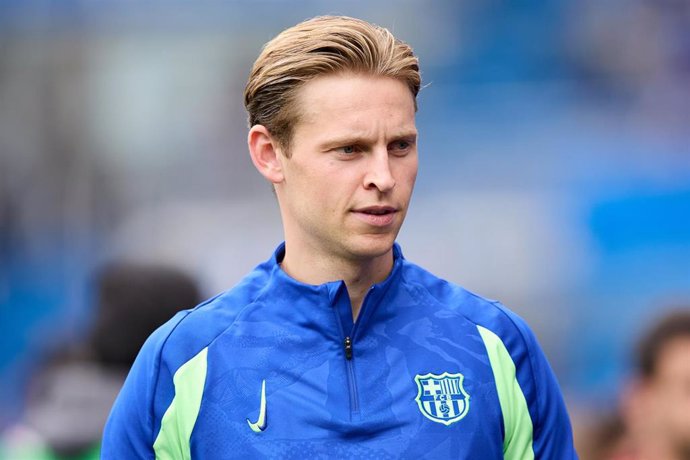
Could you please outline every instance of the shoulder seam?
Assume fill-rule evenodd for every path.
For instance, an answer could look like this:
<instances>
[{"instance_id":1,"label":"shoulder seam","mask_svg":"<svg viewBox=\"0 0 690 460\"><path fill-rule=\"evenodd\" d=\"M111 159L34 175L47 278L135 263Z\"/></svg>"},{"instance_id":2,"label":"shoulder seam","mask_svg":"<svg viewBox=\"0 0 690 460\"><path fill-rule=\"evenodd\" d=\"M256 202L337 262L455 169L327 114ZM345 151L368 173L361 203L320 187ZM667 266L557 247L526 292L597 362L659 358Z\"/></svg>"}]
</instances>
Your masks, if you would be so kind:
<instances>
[{"instance_id":1,"label":"shoulder seam","mask_svg":"<svg viewBox=\"0 0 690 460\"><path fill-rule=\"evenodd\" d=\"M536 404L535 417L540 417L540 412L539 408L541 407L540 394L538 386L538 381L535 374L535 366L533 360L532 346L530 346L530 342L526 337L521 327L508 315L499 301L491 301L490 303L502 313L518 332L525 347L530 368L530 373L532 380L534 383L535 395L534 395ZM533 424L535 431L538 426L541 430L541 420L534 420Z\"/></svg>"},{"instance_id":2,"label":"shoulder seam","mask_svg":"<svg viewBox=\"0 0 690 460\"><path fill-rule=\"evenodd\" d=\"M240 317L242 317L244 312L245 312L251 307L257 304L264 296L268 289L268 286L272 283L270 282L264 285L257 293L255 297L250 300L247 304L240 308L230 324L220 333L211 339L206 346L207 347L211 346L218 338L219 336L228 331L236 324ZM272 279L272 273L269 279Z\"/></svg>"},{"instance_id":3,"label":"shoulder seam","mask_svg":"<svg viewBox=\"0 0 690 460\"><path fill-rule=\"evenodd\" d=\"M248 303L240 308L235 316L228 326L212 338L203 346L198 349L190 358L194 356L202 349L208 347L221 335L232 327L247 309L258 302L262 298L270 283L266 283ZM183 321L195 312L210 304L217 299L231 290L228 290L220 293L201 303L192 309L187 311L184 317L180 319L176 325L171 329L160 348L160 353L162 356L163 349L167 343L168 340Z\"/></svg>"},{"instance_id":4,"label":"shoulder seam","mask_svg":"<svg viewBox=\"0 0 690 460\"><path fill-rule=\"evenodd\" d=\"M156 433L153 433L154 427L156 423L155 405L156 395L160 378L160 369L164 348L173 332L176 330L179 325L193 310L187 310L183 317L178 320L171 330L167 333L158 350L155 363L156 373L152 390L152 394L149 411L151 416L152 423L150 428L151 432L151 446L155 440Z\"/></svg>"}]
</instances>

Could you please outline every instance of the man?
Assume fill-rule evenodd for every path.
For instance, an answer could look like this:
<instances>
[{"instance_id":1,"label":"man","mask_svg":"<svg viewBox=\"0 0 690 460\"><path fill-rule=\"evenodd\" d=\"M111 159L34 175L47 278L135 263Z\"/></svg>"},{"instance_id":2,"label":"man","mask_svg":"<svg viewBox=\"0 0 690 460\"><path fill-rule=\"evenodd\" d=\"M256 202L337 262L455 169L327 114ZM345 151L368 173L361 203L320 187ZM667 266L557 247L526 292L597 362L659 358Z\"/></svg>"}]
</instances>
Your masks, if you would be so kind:
<instances>
[{"instance_id":1,"label":"man","mask_svg":"<svg viewBox=\"0 0 690 460\"><path fill-rule=\"evenodd\" d=\"M114 400L140 348L150 334L173 315L181 310L195 305L201 300L196 281L183 272L173 267L116 261L98 269L93 278L95 292L94 321L87 336L78 342L66 344L59 349L51 351L32 378L28 389L25 410L21 421L0 436L0 459L15 460L95 460L100 458L100 447L103 428Z\"/></svg>"},{"instance_id":2,"label":"man","mask_svg":"<svg viewBox=\"0 0 690 460\"><path fill-rule=\"evenodd\" d=\"M395 239L406 214L417 173L416 97L421 84L418 62L410 47L394 38L387 30L350 17L319 17L286 30L266 45L253 67L244 95L250 123L248 146L254 166L275 188L283 222L285 241L268 261L254 269L237 287L175 318L152 336L143 349L115 405L104 436L103 458L284 458L294 456L313 458L455 458L574 459L569 421L556 381L532 333L522 320L496 302L487 301L445 281L404 260Z\"/></svg>"},{"instance_id":3,"label":"man","mask_svg":"<svg viewBox=\"0 0 690 460\"><path fill-rule=\"evenodd\" d=\"M626 441L620 458L647 460L690 460L690 308L670 313L659 320L646 334L639 343L637 358L637 378L623 398L623 418L627 431Z\"/></svg>"}]
</instances>

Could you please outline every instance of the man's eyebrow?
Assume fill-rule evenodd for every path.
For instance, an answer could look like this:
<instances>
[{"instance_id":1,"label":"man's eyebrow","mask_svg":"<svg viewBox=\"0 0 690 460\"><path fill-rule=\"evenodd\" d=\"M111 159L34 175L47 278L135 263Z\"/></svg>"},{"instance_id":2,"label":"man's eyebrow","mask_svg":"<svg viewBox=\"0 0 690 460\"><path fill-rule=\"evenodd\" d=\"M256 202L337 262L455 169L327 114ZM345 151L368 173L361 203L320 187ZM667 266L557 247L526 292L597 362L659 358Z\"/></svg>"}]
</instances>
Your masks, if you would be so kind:
<instances>
[{"instance_id":1,"label":"man's eyebrow","mask_svg":"<svg viewBox=\"0 0 690 460\"><path fill-rule=\"evenodd\" d=\"M393 140L394 139L416 140L418 136L418 131L416 130L411 130L409 131L402 131L391 136Z\"/></svg>"},{"instance_id":2,"label":"man's eyebrow","mask_svg":"<svg viewBox=\"0 0 690 460\"><path fill-rule=\"evenodd\" d=\"M359 132L353 132L349 134L339 134L328 138L319 144L323 147L330 147L357 144L366 144L372 142L373 137L367 136L366 134ZM417 139L418 133L416 129L411 129L409 130L403 130L396 132L389 136L390 141L401 140L413 141Z\"/></svg>"},{"instance_id":3,"label":"man's eyebrow","mask_svg":"<svg viewBox=\"0 0 690 460\"><path fill-rule=\"evenodd\" d=\"M358 144L364 144L368 143L367 136L360 133L352 133L350 134L338 134L323 140L319 145L323 148L331 148L341 146L351 145Z\"/></svg>"}]
</instances>

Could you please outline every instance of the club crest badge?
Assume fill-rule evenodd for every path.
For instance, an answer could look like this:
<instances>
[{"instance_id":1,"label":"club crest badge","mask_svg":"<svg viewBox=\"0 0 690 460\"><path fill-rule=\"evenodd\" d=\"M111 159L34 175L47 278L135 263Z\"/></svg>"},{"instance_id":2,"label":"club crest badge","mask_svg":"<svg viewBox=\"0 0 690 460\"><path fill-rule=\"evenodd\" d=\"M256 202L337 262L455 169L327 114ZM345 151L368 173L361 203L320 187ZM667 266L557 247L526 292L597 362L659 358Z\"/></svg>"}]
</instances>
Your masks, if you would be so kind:
<instances>
[{"instance_id":1,"label":"club crest badge","mask_svg":"<svg viewBox=\"0 0 690 460\"><path fill-rule=\"evenodd\" d=\"M422 414L430 420L447 426L462 419L468 413L470 396L463 388L464 375L460 374L450 374L446 372L440 375L430 373L423 375L416 375L415 379L418 389L418 394L415 399Z\"/></svg>"}]
</instances>

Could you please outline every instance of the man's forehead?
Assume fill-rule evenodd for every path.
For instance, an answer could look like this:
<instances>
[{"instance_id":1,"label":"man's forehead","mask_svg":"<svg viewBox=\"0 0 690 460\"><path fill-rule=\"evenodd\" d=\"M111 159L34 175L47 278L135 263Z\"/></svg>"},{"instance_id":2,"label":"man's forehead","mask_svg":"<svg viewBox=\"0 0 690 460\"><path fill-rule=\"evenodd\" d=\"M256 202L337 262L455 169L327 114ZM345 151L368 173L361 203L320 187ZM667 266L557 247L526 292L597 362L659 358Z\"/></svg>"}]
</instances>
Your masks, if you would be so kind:
<instances>
[{"instance_id":1,"label":"man's forehead","mask_svg":"<svg viewBox=\"0 0 690 460\"><path fill-rule=\"evenodd\" d=\"M296 124L310 125L329 125L331 130L342 131L360 131L364 134L372 128L372 124L378 120L371 119L372 115L379 119L385 116L387 124L406 135L415 131L415 108L414 97L404 83L395 78L354 74L337 74L319 77L304 84L297 94L294 109Z\"/></svg>"}]
</instances>

